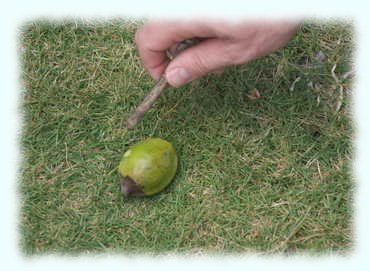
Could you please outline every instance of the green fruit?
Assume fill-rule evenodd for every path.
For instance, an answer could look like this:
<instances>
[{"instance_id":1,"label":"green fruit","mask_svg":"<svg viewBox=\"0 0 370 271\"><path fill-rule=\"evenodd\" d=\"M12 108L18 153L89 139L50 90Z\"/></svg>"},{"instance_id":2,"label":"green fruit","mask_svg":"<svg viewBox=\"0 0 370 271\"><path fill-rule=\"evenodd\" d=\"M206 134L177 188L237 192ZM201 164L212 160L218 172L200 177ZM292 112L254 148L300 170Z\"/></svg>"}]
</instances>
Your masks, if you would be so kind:
<instances>
[{"instance_id":1,"label":"green fruit","mask_svg":"<svg viewBox=\"0 0 370 271\"><path fill-rule=\"evenodd\" d=\"M129 148L124 154L118 168L121 182L121 191L126 197L133 196L147 196L152 195L161 191L170 183L176 173L178 161L177 155L175 150L171 143L159 138L149 138Z\"/></svg>"}]
</instances>

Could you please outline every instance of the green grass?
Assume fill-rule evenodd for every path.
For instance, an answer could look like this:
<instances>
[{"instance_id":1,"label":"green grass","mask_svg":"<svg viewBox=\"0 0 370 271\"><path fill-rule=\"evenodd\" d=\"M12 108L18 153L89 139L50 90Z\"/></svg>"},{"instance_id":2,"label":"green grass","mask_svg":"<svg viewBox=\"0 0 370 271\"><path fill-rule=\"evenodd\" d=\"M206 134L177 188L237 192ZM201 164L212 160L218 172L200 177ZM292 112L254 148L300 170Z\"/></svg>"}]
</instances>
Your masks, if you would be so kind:
<instances>
[{"instance_id":1,"label":"green grass","mask_svg":"<svg viewBox=\"0 0 370 271\"><path fill-rule=\"evenodd\" d=\"M353 245L352 216L353 181L351 174L352 145L351 106L351 79L342 77L352 67L352 25L342 23L306 23L285 49L243 66L228 68L223 75L211 75L178 89L169 88L135 130L127 131L123 128L124 120L154 84L139 60L132 38L138 23L119 21L106 23L37 21L24 24L20 37L20 56L22 64L22 101L23 127L21 142L24 157L21 169L20 192L22 206L20 224L21 246L25 254L107 252L144 253L182 252L190 253L299 252L311 253L348 252ZM132 144L151 136L166 138L173 143L180 156L179 170L174 180L166 190L154 197L125 200L120 193L116 168L124 151ZM338 65L335 72L344 90L343 104L336 114L335 107L339 99L339 87L330 72L334 64ZM247 95L254 87L260 91L262 98L253 101ZM320 50L327 56L322 64L314 58ZM301 77L293 91L289 90L296 77Z\"/></svg>"}]
</instances>

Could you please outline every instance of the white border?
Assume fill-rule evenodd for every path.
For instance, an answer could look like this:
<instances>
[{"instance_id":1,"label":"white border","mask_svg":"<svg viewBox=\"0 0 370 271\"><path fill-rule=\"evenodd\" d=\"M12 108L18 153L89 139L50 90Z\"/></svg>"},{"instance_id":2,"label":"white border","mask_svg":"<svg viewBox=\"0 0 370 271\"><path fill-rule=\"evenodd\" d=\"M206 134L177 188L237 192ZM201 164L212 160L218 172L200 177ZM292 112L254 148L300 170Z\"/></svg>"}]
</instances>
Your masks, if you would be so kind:
<instances>
[{"instance_id":1,"label":"white border","mask_svg":"<svg viewBox=\"0 0 370 271\"><path fill-rule=\"evenodd\" d=\"M1 269L7 262L9 270L82 270L86 268L90 270L117 269L151 270L200 269L250 268L264 270L301 270L359 270L370 264L370 240L369 236L370 198L370 163L369 159L370 143L369 107L370 101L370 73L369 64L370 60L369 9L364 1L306 1L211 1L179 1L143 1L139 0L123 1L103 1L99 2L89 1L67 0L63 1L13 1L7 4L2 2L1 15L0 63L1 67L0 110L1 129L0 136L0 209L0 221ZM26 258L22 255L18 246L18 216L19 206L17 190L17 174L21 157L18 143L21 125L20 115L18 109L20 98L19 72L17 51L19 28L25 21L42 18L60 19L67 18L110 18L115 17L190 16L222 16L233 18L249 16L256 17L315 17L319 19L354 19L357 32L356 51L356 78L354 103L356 136L355 140L356 156L353 165L356 181L355 208L355 249L348 256L326 255L315 257L296 256L287 258L273 257L260 257L249 255L242 257L194 257L172 256L155 258L145 257L125 257L121 255L83 256L74 258L54 256L45 256Z\"/></svg>"}]
</instances>

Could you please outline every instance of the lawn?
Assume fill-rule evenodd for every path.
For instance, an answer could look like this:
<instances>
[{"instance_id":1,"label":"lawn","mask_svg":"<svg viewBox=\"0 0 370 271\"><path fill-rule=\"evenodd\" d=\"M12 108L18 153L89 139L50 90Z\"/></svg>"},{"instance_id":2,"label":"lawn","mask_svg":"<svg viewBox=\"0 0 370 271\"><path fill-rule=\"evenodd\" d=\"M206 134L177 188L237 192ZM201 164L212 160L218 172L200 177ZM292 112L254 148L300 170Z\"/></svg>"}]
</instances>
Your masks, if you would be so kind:
<instances>
[{"instance_id":1,"label":"lawn","mask_svg":"<svg viewBox=\"0 0 370 271\"><path fill-rule=\"evenodd\" d=\"M281 51L242 66L228 68L222 75L210 75L178 89L169 88L135 129L128 131L124 128L125 120L154 84L139 60L133 39L134 32L140 23L127 21L92 22L84 21L35 21L26 23L20 31L19 54L21 64L23 129L20 139L23 159L20 169L19 188L21 249L27 255L55 253L69 254L97 252L148 253L268 253L345 253L351 250L353 243L352 223L354 182L351 174L353 130L351 116L351 78L353 46L352 24L342 22L320 23L308 22L303 25L293 40ZM123 153L130 145L149 137L161 137L173 143L179 155L179 169L172 184L157 196L124 200L119 190L117 167ZM252 89L257 89L262 96L255 100Z\"/></svg>"}]
</instances>

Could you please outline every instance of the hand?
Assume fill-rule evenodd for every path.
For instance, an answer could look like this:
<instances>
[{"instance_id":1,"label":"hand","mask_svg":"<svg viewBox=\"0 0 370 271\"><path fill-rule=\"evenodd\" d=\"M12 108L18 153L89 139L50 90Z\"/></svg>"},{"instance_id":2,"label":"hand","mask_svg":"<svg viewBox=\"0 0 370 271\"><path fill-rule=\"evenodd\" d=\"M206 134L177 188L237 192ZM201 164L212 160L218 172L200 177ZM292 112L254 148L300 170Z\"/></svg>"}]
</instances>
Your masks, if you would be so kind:
<instances>
[{"instance_id":1,"label":"hand","mask_svg":"<svg viewBox=\"0 0 370 271\"><path fill-rule=\"evenodd\" d=\"M154 79L158 80L163 73L164 73L170 85L178 87L195 79L214 71L223 70L226 66L243 64L257 58L273 52L284 46L291 38L298 28L298 23L285 21L249 21L239 22L211 21L178 20L176 21L152 21L147 23L136 32L135 38L140 56L144 65ZM198 38L202 41L196 45L182 52L170 62L166 54L166 50L178 43L189 38Z\"/></svg>"}]
</instances>

